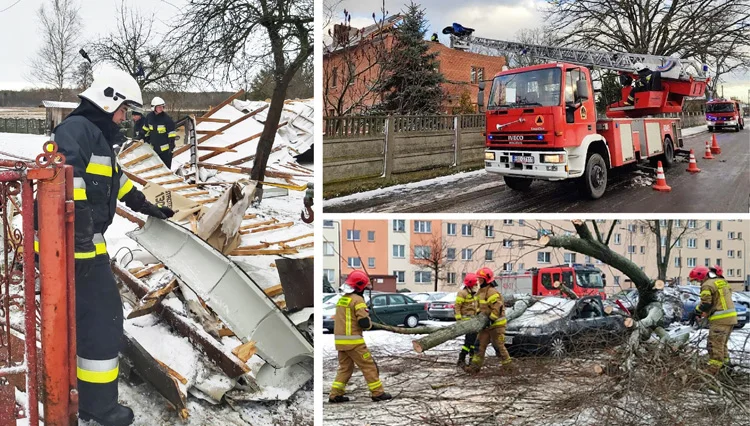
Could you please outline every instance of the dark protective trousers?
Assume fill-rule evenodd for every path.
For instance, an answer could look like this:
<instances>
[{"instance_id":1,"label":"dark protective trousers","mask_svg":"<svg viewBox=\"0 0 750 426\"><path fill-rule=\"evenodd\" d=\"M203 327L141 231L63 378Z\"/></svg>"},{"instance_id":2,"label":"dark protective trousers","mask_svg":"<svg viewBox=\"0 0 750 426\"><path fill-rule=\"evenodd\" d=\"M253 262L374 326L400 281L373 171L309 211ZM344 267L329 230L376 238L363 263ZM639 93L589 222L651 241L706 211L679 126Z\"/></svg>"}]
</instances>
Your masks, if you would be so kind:
<instances>
[{"instance_id":1,"label":"dark protective trousers","mask_svg":"<svg viewBox=\"0 0 750 426\"><path fill-rule=\"evenodd\" d=\"M157 153L159 157L166 166L167 168L171 169L173 154L171 150L166 150L168 151L157 151Z\"/></svg>"},{"instance_id":2,"label":"dark protective trousers","mask_svg":"<svg viewBox=\"0 0 750 426\"><path fill-rule=\"evenodd\" d=\"M114 408L118 402L118 376L119 370L118 357L123 341L123 312L121 298L109 262L108 256L100 255L90 261L76 261L76 305L77 345L77 370L80 410L92 414L103 414Z\"/></svg>"}]
</instances>

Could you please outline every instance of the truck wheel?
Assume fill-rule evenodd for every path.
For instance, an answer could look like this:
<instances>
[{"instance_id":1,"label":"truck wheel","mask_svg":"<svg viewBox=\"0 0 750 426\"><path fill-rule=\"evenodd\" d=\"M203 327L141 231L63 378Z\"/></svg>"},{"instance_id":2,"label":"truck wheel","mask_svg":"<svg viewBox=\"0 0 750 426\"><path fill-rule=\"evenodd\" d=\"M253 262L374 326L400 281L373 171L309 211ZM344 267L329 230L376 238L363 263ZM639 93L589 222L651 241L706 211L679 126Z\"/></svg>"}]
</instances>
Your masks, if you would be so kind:
<instances>
[{"instance_id":1,"label":"truck wheel","mask_svg":"<svg viewBox=\"0 0 750 426\"><path fill-rule=\"evenodd\" d=\"M709 133L710 132L714 132L714 127L710 126L708 126Z\"/></svg>"},{"instance_id":2,"label":"truck wheel","mask_svg":"<svg viewBox=\"0 0 750 426\"><path fill-rule=\"evenodd\" d=\"M674 147L671 139L668 137L664 139L665 152L661 159L663 161L663 165L665 169L669 168L674 164L675 160Z\"/></svg>"},{"instance_id":3,"label":"truck wheel","mask_svg":"<svg viewBox=\"0 0 750 426\"><path fill-rule=\"evenodd\" d=\"M739 122L735 127L736 132L740 132L741 128Z\"/></svg>"},{"instance_id":4,"label":"truck wheel","mask_svg":"<svg viewBox=\"0 0 750 426\"><path fill-rule=\"evenodd\" d=\"M414 328L418 326L419 320L417 316L413 315L410 315L405 318L404 323L408 328Z\"/></svg>"},{"instance_id":5,"label":"truck wheel","mask_svg":"<svg viewBox=\"0 0 750 426\"><path fill-rule=\"evenodd\" d=\"M579 182L581 192L586 196L592 199L598 199L604 194L607 184L607 164L599 153L594 152L589 154L586 164L584 173Z\"/></svg>"},{"instance_id":6,"label":"truck wheel","mask_svg":"<svg viewBox=\"0 0 750 426\"><path fill-rule=\"evenodd\" d=\"M528 191L534 179L521 178L509 176L504 176L504 181L507 186L512 189L518 191Z\"/></svg>"}]
</instances>

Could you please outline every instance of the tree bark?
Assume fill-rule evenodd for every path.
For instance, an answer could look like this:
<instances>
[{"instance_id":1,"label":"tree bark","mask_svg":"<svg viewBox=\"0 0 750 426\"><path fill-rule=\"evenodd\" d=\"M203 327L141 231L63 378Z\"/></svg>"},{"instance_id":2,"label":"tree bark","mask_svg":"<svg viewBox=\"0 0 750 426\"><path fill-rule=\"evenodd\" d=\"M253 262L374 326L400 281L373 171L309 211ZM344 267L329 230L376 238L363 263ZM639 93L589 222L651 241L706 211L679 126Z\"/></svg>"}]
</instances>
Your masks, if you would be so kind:
<instances>
[{"instance_id":1,"label":"tree bark","mask_svg":"<svg viewBox=\"0 0 750 426\"><path fill-rule=\"evenodd\" d=\"M372 330L383 330L388 331L399 334L416 335L420 335L433 333L441 330L441 327L422 327L408 328L392 326L372 322Z\"/></svg>"}]
</instances>

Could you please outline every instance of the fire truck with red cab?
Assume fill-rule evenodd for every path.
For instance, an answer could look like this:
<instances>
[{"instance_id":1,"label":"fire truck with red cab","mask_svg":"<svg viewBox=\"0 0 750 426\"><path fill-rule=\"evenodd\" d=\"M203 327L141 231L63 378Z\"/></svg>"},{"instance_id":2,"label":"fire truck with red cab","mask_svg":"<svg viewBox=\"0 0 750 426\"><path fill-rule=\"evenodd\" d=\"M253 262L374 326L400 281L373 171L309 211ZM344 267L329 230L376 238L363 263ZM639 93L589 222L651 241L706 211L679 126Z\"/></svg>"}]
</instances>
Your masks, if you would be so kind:
<instances>
[{"instance_id":1,"label":"fire truck with red cab","mask_svg":"<svg viewBox=\"0 0 750 426\"><path fill-rule=\"evenodd\" d=\"M504 294L529 294L541 296L555 295L560 297L561 291L552 285L557 282L567 287L579 296L597 295L606 298L604 289L606 284L605 278L600 269L590 264L570 264L539 268L535 268L515 273L502 273L495 276L499 291Z\"/></svg>"},{"instance_id":2,"label":"fire truck with red cab","mask_svg":"<svg viewBox=\"0 0 750 426\"><path fill-rule=\"evenodd\" d=\"M706 123L710 132L723 128L733 128L738 132L744 128L744 118L740 106L739 101L722 99L714 99L706 103Z\"/></svg>"},{"instance_id":3,"label":"fire truck with red cab","mask_svg":"<svg viewBox=\"0 0 750 426\"><path fill-rule=\"evenodd\" d=\"M552 181L577 179L582 193L593 199L600 198L606 190L608 170L646 160L660 160L666 168L673 164L676 152L683 147L679 118L655 116L681 112L685 97L703 97L708 80L708 67L695 61L676 58L618 52L604 52L526 44L471 36L473 30L458 26L459 30L449 29L452 48L488 55L504 55L510 52L523 54L556 62L505 70L499 73L493 79L486 110L486 131L485 170L502 175L507 186L513 190L528 191L534 179ZM606 117L597 117L590 68L614 70L620 73L621 99L607 107ZM484 84L480 83L479 106L484 106Z\"/></svg>"}]
</instances>

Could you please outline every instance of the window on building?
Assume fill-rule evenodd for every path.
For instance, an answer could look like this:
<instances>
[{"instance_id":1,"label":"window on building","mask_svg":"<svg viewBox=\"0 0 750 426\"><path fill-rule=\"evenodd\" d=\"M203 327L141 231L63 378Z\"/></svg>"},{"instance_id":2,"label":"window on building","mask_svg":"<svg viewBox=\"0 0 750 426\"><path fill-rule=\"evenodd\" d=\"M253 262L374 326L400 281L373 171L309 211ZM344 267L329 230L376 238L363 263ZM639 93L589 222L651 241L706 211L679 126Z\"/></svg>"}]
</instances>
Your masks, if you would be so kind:
<instances>
[{"instance_id":1,"label":"window on building","mask_svg":"<svg viewBox=\"0 0 750 426\"><path fill-rule=\"evenodd\" d=\"M494 238L494 228L492 225L488 225L486 226L485 227L485 236L488 238Z\"/></svg>"},{"instance_id":2,"label":"window on building","mask_svg":"<svg viewBox=\"0 0 750 426\"><path fill-rule=\"evenodd\" d=\"M334 251L334 243L330 242L324 242L323 246L324 256L332 256L335 254Z\"/></svg>"},{"instance_id":3,"label":"window on building","mask_svg":"<svg viewBox=\"0 0 750 426\"><path fill-rule=\"evenodd\" d=\"M478 82L480 82L484 80L484 68L478 68L477 71L477 76Z\"/></svg>"},{"instance_id":4,"label":"window on building","mask_svg":"<svg viewBox=\"0 0 750 426\"><path fill-rule=\"evenodd\" d=\"M415 271L415 283L432 283L432 271Z\"/></svg>"},{"instance_id":5,"label":"window on building","mask_svg":"<svg viewBox=\"0 0 750 426\"><path fill-rule=\"evenodd\" d=\"M414 221L414 232L417 233L431 233L431 221Z\"/></svg>"},{"instance_id":6,"label":"window on building","mask_svg":"<svg viewBox=\"0 0 750 426\"><path fill-rule=\"evenodd\" d=\"M636 246L628 246L628 253L630 254L634 254L636 251Z\"/></svg>"},{"instance_id":7,"label":"window on building","mask_svg":"<svg viewBox=\"0 0 750 426\"><path fill-rule=\"evenodd\" d=\"M737 252L737 258L742 258L742 252L743 251L739 250Z\"/></svg>"},{"instance_id":8,"label":"window on building","mask_svg":"<svg viewBox=\"0 0 750 426\"><path fill-rule=\"evenodd\" d=\"M661 227L666 227L667 225L667 220L662 219L662 220L659 221L660 228Z\"/></svg>"},{"instance_id":9,"label":"window on building","mask_svg":"<svg viewBox=\"0 0 750 426\"><path fill-rule=\"evenodd\" d=\"M666 247L666 238L665 236L661 236L661 238L659 239L661 239L660 243L662 247Z\"/></svg>"},{"instance_id":10,"label":"window on building","mask_svg":"<svg viewBox=\"0 0 750 426\"><path fill-rule=\"evenodd\" d=\"M397 282L398 283L400 284L405 283L405 271L393 271L393 274L396 276Z\"/></svg>"},{"instance_id":11,"label":"window on building","mask_svg":"<svg viewBox=\"0 0 750 426\"><path fill-rule=\"evenodd\" d=\"M405 245L394 245L392 246L393 250L393 257L396 258L405 258Z\"/></svg>"},{"instance_id":12,"label":"window on building","mask_svg":"<svg viewBox=\"0 0 750 426\"><path fill-rule=\"evenodd\" d=\"M584 263L589 264L591 263L591 256L586 255L585 257L584 255Z\"/></svg>"},{"instance_id":13,"label":"window on building","mask_svg":"<svg viewBox=\"0 0 750 426\"><path fill-rule=\"evenodd\" d=\"M633 233L636 232L636 225L634 224L628 224L627 228L629 232Z\"/></svg>"},{"instance_id":14,"label":"window on building","mask_svg":"<svg viewBox=\"0 0 750 426\"><path fill-rule=\"evenodd\" d=\"M550 263L551 256L551 252L538 252L537 255L537 259L538 263Z\"/></svg>"},{"instance_id":15,"label":"window on building","mask_svg":"<svg viewBox=\"0 0 750 426\"><path fill-rule=\"evenodd\" d=\"M393 224L392 226L393 232L400 233L404 233L405 231L405 220L393 220Z\"/></svg>"},{"instance_id":16,"label":"window on building","mask_svg":"<svg viewBox=\"0 0 750 426\"><path fill-rule=\"evenodd\" d=\"M513 263L511 262L505 262L503 265L503 271L512 271L513 269Z\"/></svg>"},{"instance_id":17,"label":"window on building","mask_svg":"<svg viewBox=\"0 0 750 426\"><path fill-rule=\"evenodd\" d=\"M470 75L471 83L478 83L479 81L483 81L484 68L480 67L472 66Z\"/></svg>"},{"instance_id":18,"label":"window on building","mask_svg":"<svg viewBox=\"0 0 750 426\"><path fill-rule=\"evenodd\" d=\"M706 221L705 222L705 229L707 230L711 230L711 222L712 221L708 220Z\"/></svg>"},{"instance_id":19,"label":"window on building","mask_svg":"<svg viewBox=\"0 0 750 426\"><path fill-rule=\"evenodd\" d=\"M732 231L728 232L728 239L731 240L735 239L735 232L730 232Z\"/></svg>"},{"instance_id":20,"label":"window on building","mask_svg":"<svg viewBox=\"0 0 750 426\"><path fill-rule=\"evenodd\" d=\"M692 229L696 228L696 220L688 220L688 228Z\"/></svg>"},{"instance_id":21,"label":"window on building","mask_svg":"<svg viewBox=\"0 0 750 426\"><path fill-rule=\"evenodd\" d=\"M640 246L640 254L645 254L645 246Z\"/></svg>"},{"instance_id":22,"label":"window on building","mask_svg":"<svg viewBox=\"0 0 750 426\"><path fill-rule=\"evenodd\" d=\"M722 260L721 258L717 258L716 261L716 265L721 266L722 266Z\"/></svg>"},{"instance_id":23,"label":"window on building","mask_svg":"<svg viewBox=\"0 0 750 426\"><path fill-rule=\"evenodd\" d=\"M678 268L681 267L681 257L675 257L674 260L674 266Z\"/></svg>"},{"instance_id":24,"label":"window on building","mask_svg":"<svg viewBox=\"0 0 750 426\"><path fill-rule=\"evenodd\" d=\"M728 250L728 257L730 258L734 258L735 252L734 250Z\"/></svg>"},{"instance_id":25,"label":"window on building","mask_svg":"<svg viewBox=\"0 0 750 426\"><path fill-rule=\"evenodd\" d=\"M697 248L697 239L695 238L688 238L688 242L687 247L690 248Z\"/></svg>"},{"instance_id":26,"label":"window on building","mask_svg":"<svg viewBox=\"0 0 750 426\"><path fill-rule=\"evenodd\" d=\"M517 242L516 240L517 246L517 247L521 249L525 247L525 245L524 240L518 240Z\"/></svg>"},{"instance_id":27,"label":"window on building","mask_svg":"<svg viewBox=\"0 0 750 426\"><path fill-rule=\"evenodd\" d=\"M719 232L720 231L722 230L722 221L717 221L716 224L716 228Z\"/></svg>"},{"instance_id":28,"label":"window on building","mask_svg":"<svg viewBox=\"0 0 750 426\"><path fill-rule=\"evenodd\" d=\"M523 271L524 269L525 264L523 263L518 263L517 265L518 271Z\"/></svg>"},{"instance_id":29,"label":"window on building","mask_svg":"<svg viewBox=\"0 0 750 426\"><path fill-rule=\"evenodd\" d=\"M705 248L707 249L711 249L711 241L710 239L706 239L705 242Z\"/></svg>"},{"instance_id":30,"label":"window on building","mask_svg":"<svg viewBox=\"0 0 750 426\"><path fill-rule=\"evenodd\" d=\"M682 227L682 220L679 220L679 219L675 221L675 224L677 228Z\"/></svg>"},{"instance_id":31,"label":"window on building","mask_svg":"<svg viewBox=\"0 0 750 426\"><path fill-rule=\"evenodd\" d=\"M448 272L447 275L447 283L455 285L456 283L456 273L454 272Z\"/></svg>"},{"instance_id":32,"label":"window on building","mask_svg":"<svg viewBox=\"0 0 750 426\"><path fill-rule=\"evenodd\" d=\"M716 243L717 243L716 245L716 249L721 250L722 248L722 240L717 240Z\"/></svg>"},{"instance_id":33,"label":"window on building","mask_svg":"<svg viewBox=\"0 0 750 426\"><path fill-rule=\"evenodd\" d=\"M614 284L619 286L620 284L620 276L615 276L614 279Z\"/></svg>"},{"instance_id":34,"label":"window on building","mask_svg":"<svg viewBox=\"0 0 750 426\"><path fill-rule=\"evenodd\" d=\"M331 87L335 88L336 87L338 86L338 68L336 67L334 67L332 71L332 78Z\"/></svg>"},{"instance_id":35,"label":"window on building","mask_svg":"<svg viewBox=\"0 0 750 426\"><path fill-rule=\"evenodd\" d=\"M705 258L704 261L704 266L709 267L710 265L710 258Z\"/></svg>"},{"instance_id":36,"label":"window on building","mask_svg":"<svg viewBox=\"0 0 750 426\"><path fill-rule=\"evenodd\" d=\"M697 258L691 257L693 258L687 258L687 267L695 267L697 263Z\"/></svg>"},{"instance_id":37,"label":"window on building","mask_svg":"<svg viewBox=\"0 0 750 426\"><path fill-rule=\"evenodd\" d=\"M348 257L348 266L351 268L361 268L361 261L359 257Z\"/></svg>"},{"instance_id":38,"label":"window on building","mask_svg":"<svg viewBox=\"0 0 750 426\"><path fill-rule=\"evenodd\" d=\"M456 258L456 249L454 248L447 248L446 253L447 260L455 260Z\"/></svg>"},{"instance_id":39,"label":"window on building","mask_svg":"<svg viewBox=\"0 0 750 426\"><path fill-rule=\"evenodd\" d=\"M429 259L431 256L431 247L427 246L414 246L414 258L417 259Z\"/></svg>"},{"instance_id":40,"label":"window on building","mask_svg":"<svg viewBox=\"0 0 750 426\"><path fill-rule=\"evenodd\" d=\"M505 219L507 220L503 220L503 225L507 225L512 226L513 224L513 220L511 219Z\"/></svg>"},{"instance_id":41,"label":"window on building","mask_svg":"<svg viewBox=\"0 0 750 426\"><path fill-rule=\"evenodd\" d=\"M375 258L373 257L369 257L368 260L368 267L371 268L375 268Z\"/></svg>"},{"instance_id":42,"label":"window on building","mask_svg":"<svg viewBox=\"0 0 750 426\"><path fill-rule=\"evenodd\" d=\"M682 242L682 238L678 238L675 242L674 248L675 247L679 248L682 247L681 242Z\"/></svg>"},{"instance_id":43,"label":"window on building","mask_svg":"<svg viewBox=\"0 0 750 426\"><path fill-rule=\"evenodd\" d=\"M454 223L447 223L447 235L455 236L456 234L456 224Z\"/></svg>"},{"instance_id":44,"label":"window on building","mask_svg":"<svg viewBox=\"0 0 750 426\"><path fill-rule=\"evenodd\" d=\"M519 219L518 222L519 226L523 226L525 224L525 220L521 219Z\"/></svg>"},{"instance_id":45,"label":"window on building","mask_svg":"<svg viewBox=\"0 0 750 426\"><path fill-rule=\"evenodd\" d=\"M646 230L645 232L645 227L646 226L642 225L640 227L640 232L641 234L645 234Z\"/></svg>"},{"instance_id":46,"label":"window on building","mask_svg":"<svg viewBox=\"0 0 750 426\"><path fill-rule=\"evenodd\" d=\"M332 228L334 227L333 222L333 220L324 220L323 223L323 227L326 228Z\"/></svg>"},{"instance_id":47,"label":"window on building","mask_svg":"<svg viewBox=\"0 0 750 426\"><path fill-rule=\"evenodd\" d=\"M567 263L575 263L576 261L576 253L565 253L564 256L564 262Z\"/></svg>"},{"instance_id":48,"label":"window on building","mask_svg":"<svg viewBox=\"0 0 750 426\"><path fill-rule=\"evenodd\" d=\"M503 242L503 247L506 248L512 248L513 246L513 240L511 239L504 239Z\"/></svg>"},{"instance_id":49,"label":"window on building","mask_svg":"<svg viewBox=\"0 0 750 426\"><path fill-rule=\"evenodd\" d=\"M462 224L462 235L465 236L472 236L472 225L470 224Z\"/></svg>"},{"instance_id":50,"label":"window on building","mask_svg":"<svg viewBox=\"0 0 750 426\"><path fill-rule=\"evenodd\" d=\"M618 234L615 234L614 244L616 245L620 245L621 243L621 234L617 233Z\"/></svg>"},{"instance_id":51,"label":"window on building","mask_svg":"<svg viewBox=\"0 0 750 426\"><path fill-rule=\"evenodd\" d=\"M368 231L368 242L374 242L375 240L375 231Z\"/></svg>"},{"instance_id":52,"label":"window on building","mask_svg":"<svg viewBox=\"0 0 750 426\"><path fill-rule=\"evenodd\" d=\"M350 241L360 241L360 231L358 230L347 230L347 240Z\"/></svg>"},{"instance_id":53,"label":"window on building","mask_svg":"<svg viewBox=\"0 0 750 426\"><path fill-rule=\"evenodd\" d=\"M729 277L733 277L734 275L734 269L728 269L728 275Z\"/></svg>"},{"instance_id":54,"label":"window on building","mask_svg":"<svg viewBox=\"0 0 750 426\"><path fill-rule=\"evenodd\" d=\"M738 232L737 235L737 239L743 240L741 239L743 239L742 234L742 232Z\"/></svg>"},{"instance_id":55,"label":"window on building","mask_svg":"<svg viewBox=\"0 0 750 426\"><path fill-rule=\"evenodd\" d=\"M494 254L493 250L485 250L485 260L489 261L493 260L493 254Z\"/></svg>"},{"instance_id":56,"label":"window on building","mask_svg":"<svg viewBox=\"0 0 750 426\"><path fill-rule=\"evenodd\" d=\"M471 260L472 256L472 249L470 248L465 248L461 250L461 259L464 260Z\"/></svg>"},{"instance_id":57,"label":"window on building","mask_svg":"<svg viewBox=\"0 0 750 426\"><path fill-rule=\"evenodd\" d=\"M324 269L324 276L328 283L331 284L336 284L338 283L334 281L335 277L335 270L333 269Z\"/></svg>"}]
</instances>

